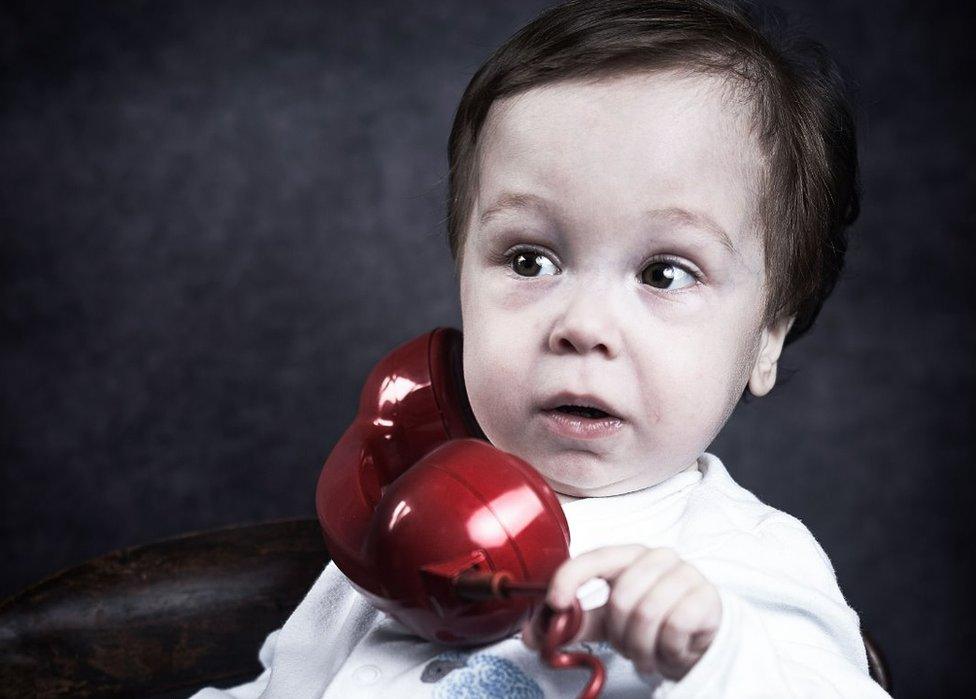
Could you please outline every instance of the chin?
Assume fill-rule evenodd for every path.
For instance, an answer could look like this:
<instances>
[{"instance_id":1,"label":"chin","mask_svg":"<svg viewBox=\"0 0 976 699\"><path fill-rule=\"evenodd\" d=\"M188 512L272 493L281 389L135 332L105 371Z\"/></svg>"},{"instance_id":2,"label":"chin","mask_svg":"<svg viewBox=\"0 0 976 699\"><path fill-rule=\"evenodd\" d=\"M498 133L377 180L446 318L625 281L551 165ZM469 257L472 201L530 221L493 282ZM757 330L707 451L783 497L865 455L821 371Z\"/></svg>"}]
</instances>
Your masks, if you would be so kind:
<instances>
[{"instance_id":1,"label":"chin","mask_svg":"<svg viewBox=\"0 0 976 699\"><path fill-rule=\"evenodd\" d=\"M553 458L554 466L541 462L538 466L531 460L525 459L540 472L552 489L559 493L575 497L596 497L613 495L630 490L623 483L632 481L632 475L620 475L618 471L611 474L607 472L606 464L594 457L586 458L587 454L578 458L562 455Z\"/></svg>"}]
</instances>

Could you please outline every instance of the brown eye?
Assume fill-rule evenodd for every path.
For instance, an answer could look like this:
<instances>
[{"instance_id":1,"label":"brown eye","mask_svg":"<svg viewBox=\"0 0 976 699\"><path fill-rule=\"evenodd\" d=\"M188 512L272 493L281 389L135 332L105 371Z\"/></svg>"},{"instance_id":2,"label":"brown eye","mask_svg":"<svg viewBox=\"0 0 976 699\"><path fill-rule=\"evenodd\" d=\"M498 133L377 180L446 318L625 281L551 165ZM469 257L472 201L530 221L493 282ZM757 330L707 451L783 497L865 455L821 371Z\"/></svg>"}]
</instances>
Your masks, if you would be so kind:
<instances>
[{"instance_id":1,"label":"brown eye","mask_svg":"<svg viewBox=\"0 0 976 699\"><path fill-rule=\"evenodd\" d=\"M516 253L512 258L511 264L514 271L521 276L532 277L540 276L540 272L556 273L556 267L547 256L531 251Z\"/></svg>"},{"instance_id":2,"label":"brown eye","mask_svg":"<svg viewBox=\"0 0 976 699\"><path fill-rule=\"evenodd\" d=\"M671 290L683 288L695 284L695 277L684 269L676 264L664 261L653 262L645 268L641 276L642 282L658 288Z\"/></svg>"}]
</instances>

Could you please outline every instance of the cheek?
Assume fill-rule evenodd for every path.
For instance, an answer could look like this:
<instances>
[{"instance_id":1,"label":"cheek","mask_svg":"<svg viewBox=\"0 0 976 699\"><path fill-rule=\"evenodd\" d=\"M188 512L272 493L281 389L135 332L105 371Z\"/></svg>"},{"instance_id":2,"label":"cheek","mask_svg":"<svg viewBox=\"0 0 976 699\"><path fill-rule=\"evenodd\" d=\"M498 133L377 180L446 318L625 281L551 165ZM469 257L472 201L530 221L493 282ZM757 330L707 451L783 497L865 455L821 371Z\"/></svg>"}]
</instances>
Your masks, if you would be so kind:
<instances>
[{"instance_id":1,"label":"cheek","mask_svg":"<svg viewBox=\"0 0 976 699\"><path fill-rule=\"evenodd\" d=\"M499 279L500 275L476 268L462 275L460 293L462 325L465 341L465 357L469 356L476 365L471 369L491 374L497 371L503 375L521 359L528 356L526 351L538 338L533 336L537 331L539 318L538 305L533 305L539 293L533 294L529 289L505 279Z\"/></svg>"},{"instance_id":2,"label":"cheek","mask_svg":"<svg viewBox=\"0 0 976 699\"><path fill-rule=\"evenodd\" d=\"M639 383L643 393L641 397L650 424L661 430L677 443L708 442L722 426L736 404L748 374L744 367L748 350L748 338L735 329L735 324L725 322L685 328L680 332L661 333L661 337L668 337L668 342L649 351L645 349L641 363Z\"/></svg>"},{"instance_id":3,"label":"cheek","mask_svg":"<svg viewBox=\"0 0 976 699\"><path fill-rule=\"evenodd\" d=\"M725 394L717 388L725 383L723 374L710 359L711 353L704 350L700 342L676 349L655 370L652 385L657 398L651 398L651 415L657 419L659 425L667 428L671 431L683 433L697 430L714 421L715 405L720 394Z\"/></svg>"},{"instance_id":4,"label":"cheek","mask_svg":"<svg viewBox=\"0 0 976 699\"><path fill-rule=\"evenodd\" d=\"M463 366L467 395L476 418L489 440L497 445L501 436L512 430L511 422L517 421L523 393L531 389L523 384L528 370L519 363L526 353L518 343L519 333L512 332L511 323L505 320L504 314L493 310L491 305L474 296L462 295Z\"/></svg>"}]
</instances>

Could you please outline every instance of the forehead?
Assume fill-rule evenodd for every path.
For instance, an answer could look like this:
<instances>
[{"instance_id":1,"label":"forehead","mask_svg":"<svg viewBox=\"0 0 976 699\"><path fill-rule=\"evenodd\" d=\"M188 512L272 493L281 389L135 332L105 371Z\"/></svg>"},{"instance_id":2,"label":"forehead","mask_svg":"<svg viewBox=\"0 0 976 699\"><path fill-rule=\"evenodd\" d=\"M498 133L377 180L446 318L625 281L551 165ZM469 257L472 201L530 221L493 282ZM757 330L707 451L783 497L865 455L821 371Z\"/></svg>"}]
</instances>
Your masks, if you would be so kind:
<instances>
[{"instance_id":1,"label":"forehead","mask_svg":"<svg viewBox=\"0 0 976 699\"><path fill-rule=\"evenodd\" d=\"M762 157L750 133L749 111L725 81L716 77L665 72L644 72L587 82L572 80L540 86L496 102L489 113L480 141L480 166L471 226L476 227L481 217L512 192L527 192L557 202L564 216L586 218L589 223L624 224L649 209L681 210L704 214L736 240L744 242L755 230L755 212Z\"/></svg>"}]
</instances>

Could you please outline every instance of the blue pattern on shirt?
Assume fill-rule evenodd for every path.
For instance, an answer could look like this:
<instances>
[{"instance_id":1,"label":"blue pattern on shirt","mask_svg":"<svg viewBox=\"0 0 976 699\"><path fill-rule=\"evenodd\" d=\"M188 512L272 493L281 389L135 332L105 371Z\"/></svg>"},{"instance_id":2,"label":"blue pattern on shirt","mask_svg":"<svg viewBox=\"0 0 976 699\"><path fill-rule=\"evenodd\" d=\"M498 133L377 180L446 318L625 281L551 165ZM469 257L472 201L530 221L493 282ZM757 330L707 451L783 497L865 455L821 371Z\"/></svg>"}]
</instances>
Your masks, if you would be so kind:
<instances>
[{"instance_id":1,"label":"blue pattern on shirt","mask_svg":"<svg viewBox=\"0 0 976 699\"><path fill-rule=\"evenodd\" d=\"M539 686L514 663L506 659L485 653L475 653L470 655L457 651L448 651L437 656L427 667L439 662L448 672L437 682L432 696L436 699L484 699L498 697L517 699L542 699L543 693Z\"/></svg>"}]
</instances>

